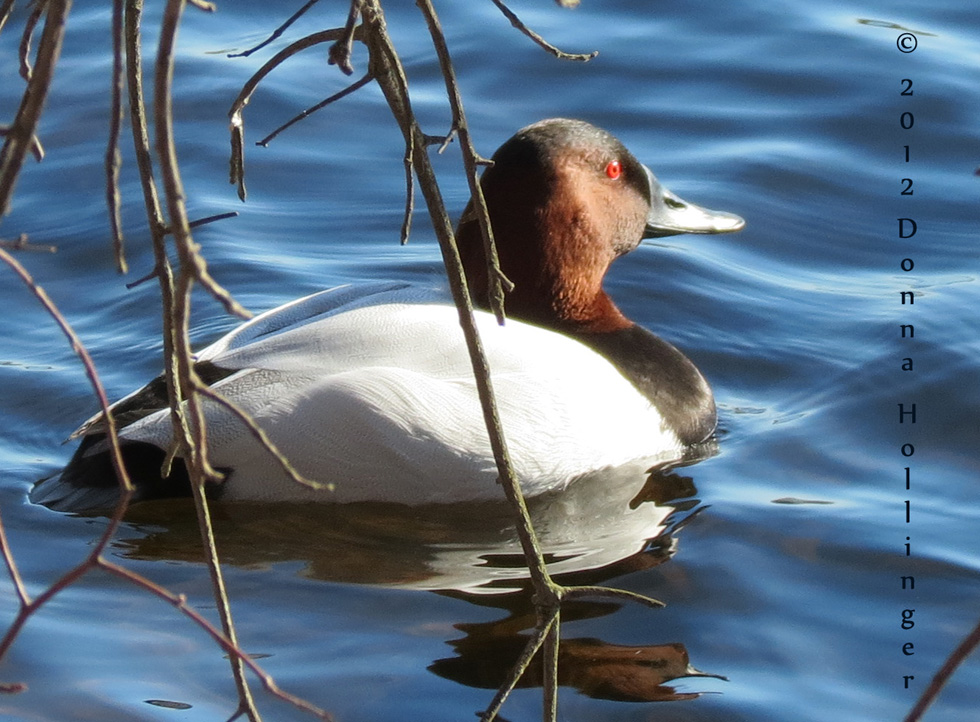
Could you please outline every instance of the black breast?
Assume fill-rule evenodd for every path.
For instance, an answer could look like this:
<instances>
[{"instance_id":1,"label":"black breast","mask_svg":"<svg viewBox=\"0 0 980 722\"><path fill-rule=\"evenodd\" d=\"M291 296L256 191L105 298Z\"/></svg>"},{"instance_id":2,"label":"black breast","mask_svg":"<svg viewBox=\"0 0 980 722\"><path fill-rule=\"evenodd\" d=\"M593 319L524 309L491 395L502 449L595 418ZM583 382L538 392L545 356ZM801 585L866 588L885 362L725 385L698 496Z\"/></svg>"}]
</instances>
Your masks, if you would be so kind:
<instances>
[{"instance_id":1,"label":"black breast","mask_svg":"<svg viewBox=\"0 0 980 722\"><path fill-rule=\"evenodd\" d=\"M643 328L634 324L627 328L610 332L570 334L606 358L645 396L652 402L683 443L694 444L706 440L716 428L716 409L711 390L705 379L691 361L672 345Z\"/></svg>"}]
</instances>

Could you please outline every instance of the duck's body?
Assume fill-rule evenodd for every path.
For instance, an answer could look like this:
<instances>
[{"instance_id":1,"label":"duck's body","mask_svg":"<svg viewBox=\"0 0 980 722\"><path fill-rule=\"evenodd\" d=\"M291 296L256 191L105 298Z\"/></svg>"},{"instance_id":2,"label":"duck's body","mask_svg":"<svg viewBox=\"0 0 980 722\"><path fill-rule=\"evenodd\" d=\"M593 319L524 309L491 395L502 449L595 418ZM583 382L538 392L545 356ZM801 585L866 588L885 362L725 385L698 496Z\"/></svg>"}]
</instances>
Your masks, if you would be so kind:
<instances>
[{"instance_id":1,"label":"duck's body","mask_svg":"<svg viewBox=\"0 0 980 722\"><path fill-rule=\"evenodd\" d=\"M645 457L674 459L713 432L716 412L709 387L692 363L672 346L625 319L600 287L610 260L636 246L644 232L651 236L652 197L665 190L609 134L577 121L546 121L527 128L502 147L482 181L501 254L501 267L518 285L507 306L511 319L502 327L487 312L476 313L512 462L528 495L561 486L582 473ZM228 475L215 489L225 499L433 502L498 496L495 466L456 309L440 294L401 283L330 289L259 315L198 354L199 369L217 392L251 415L302 475L334 486L334 491L312 491L289 479L276 459L256 441L238 418L214 401L205 401L211 464ZM115 408L139 487L138 498L169 493L174 485L154 478L173 434L160 380L118 402ZM79 430L86 438L63 474L35 485L31 500L61 509L82 509L110 505L116 493L97 420ZM615 238L588 238L598 211L576 212L564 225L549 217L549 194L531 202L526 189L562 180L551 157L561 157L560 166L595 165L606 174L602 212L615 220ZM458 235L475 300L487 292L477 228L466 212ZM684 205L716 223L686 230L719 232L741 228L741 219ZM520 226L508 204L512 190L531 207ZM607 200L628 183L626 211ZM560 143L584 146L597 160L571 153ZM683 232L661 224L656 235ZM557 196L563 205L571 201L566 190ZM528 234L537 244L514 243Z\"/></svg>"}]
</instances>

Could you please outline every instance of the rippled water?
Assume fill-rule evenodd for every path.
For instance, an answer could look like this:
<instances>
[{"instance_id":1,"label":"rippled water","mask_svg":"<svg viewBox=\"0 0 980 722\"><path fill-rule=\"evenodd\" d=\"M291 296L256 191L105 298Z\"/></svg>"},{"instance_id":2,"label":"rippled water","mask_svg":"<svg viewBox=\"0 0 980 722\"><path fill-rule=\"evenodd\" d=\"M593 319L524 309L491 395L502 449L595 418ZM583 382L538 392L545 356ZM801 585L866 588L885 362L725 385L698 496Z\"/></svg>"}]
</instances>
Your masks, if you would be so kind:
<instances>
[{"instance_id":1,"label":"rippled water","mask_svg":"<svg viewBox=\"0 0 980 722\"><path fill-rule=\"evenodd\" d=\"M547 116L584 117L614 132L680 196L746 217L749 226L737 236L671 238L644 246L614 266L607 287L628 315L686 350L714 385L722 416L717 454L650 479L640 493L635 477L599 479L535 506L546 542L575 581L610 583L665 600L663 611L583 601L565 611L561 713L563 720L898 721L978 615L978 299L976 233L980 18L961 2L717 2L669 5L588 1L572 12L542 1L514 4L524 20L564 50L601 52L588 64L557 62L516 33L489 2L447 3L440 7L477 144L487 155L519 126ZM432 593L438 588L512 588L520 580L504 504L453 508L218 506L218 532L241 642L288 691L305 696L345 720L464 719L485 706L534 618L513 596ZM287 13L260 3L223 3L215 16L189 11L181 30L175 102L180 155L192 218L237 209L241 215L197 232L215 277L257 311L340 282L387 278L421 280L439 274L438 253L421 211L411 244L397 245L403 188L400 136L374 87L363 90L247 154L248 203L240 204L227 180L226 111L246 78L287 41L342 21L342 9L322 3L265 52L232 61L225 54L257 44ZM100 173L106 132L109 9L78 3L41 133L48 157L26 167L0 234L58 245L58 254L20 256L80 332L113 396L122 395L160 369L157 296L151 283L129 290L112 270ZM3 719L226 720L237 704L226 661L205 635L156 598L94 573L56 598L31 620L0 667L0 682L27 682L30 691L0 699ZM106 521L53 513L26 502L29 484L62 466L72 449L59 443L95 408L85 378L59 333L12 275L4 270L0 327L0 505L11 548L34 595L85 555ZM214 609L187 502L137 506L112 549L113 558L182 594L209 616ZM314 49L271 75L245 113L247 138L256 140L346 82ZM418 13L391 3L390 29L407 65L416 109L430 134L445 131L449 121L441 78ZM124 217L134 278L152 264L131 152L125 153ZM926 719L974 721L980 688L979 661L969 660ZM16 74L16 43L26 10L20 6L0 36L0 123L9 121L23 85ZM459 213L468 197L453 147L435 160L449 205ZM196 304L195 339L202 344L235 324L203 295ZM531 678L503 709L508 720L539 719L540 681ZM259 692L268 719L306 718ZM16 612L12 586L0 581L0 621ZM900 54L895 42L902 32L916 33L918 50ZM898 403L916 404L917 424L898 424ZM898 239L898 217L916 219L916 236ZM684 676L687 664L725 678ZM914 608L914 628L902 630L902 610ZM900 305L902 290L915 290L915 306ZM901 323L915 324L915 339L901 339ZM904 177L913 178L914 196L900 196ZM901 96L902 78L913 79L914 96ZM914 112L914 128L902 130L899 117Z\"/></svg>"}]
</instances>

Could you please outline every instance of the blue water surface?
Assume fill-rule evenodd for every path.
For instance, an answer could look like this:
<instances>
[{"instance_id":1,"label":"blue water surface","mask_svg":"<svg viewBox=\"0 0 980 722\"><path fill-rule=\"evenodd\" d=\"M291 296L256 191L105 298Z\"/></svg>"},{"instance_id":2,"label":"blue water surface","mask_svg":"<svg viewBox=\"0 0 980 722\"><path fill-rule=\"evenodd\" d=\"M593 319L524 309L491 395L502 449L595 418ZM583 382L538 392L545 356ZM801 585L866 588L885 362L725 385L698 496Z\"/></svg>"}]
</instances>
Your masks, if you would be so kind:
<instances>
[{"instance_id":1,"label":"blue water surface","mask_svg":"<svg viewBox=\"0 0 980 722\"><path fill-rule=\"evenodd\" d=\"M563 628L560 719L707 722L877 722L902 719L941 663L980 618L978 304L977 198L980 157L980 17L968 3L711 0L674 4L586 0L573 11L542 0L513 0L514 11L564 51L600 53L591 63L558 61L518 33L489 1L438 4L475 141L485 156L524 124L553 115L583 118L612 131L680 197L748 219L738 235L673 237L644 245L612 267L606 288L628 316L683 348L711 381L721 410L717 452L713 457L651 479L644 505L628 507L637 490L610 478L536 506L544 537L580 566L569 579L615 585L666 601L662 611L608 601L570 604ZM513 535L503 503L457 509L217 507L215 521L241 644L284 688L328 710L339 720L466 719L485 707L534 620L518 595L471 594L477 578L504 590L520 585ZM344 22L344 3L320 3L270 46L245 59L226 56L259 43L295 9L278 4L224 1L214 15L188 9L180 29L174 100L178 148L191 218L235 210L241 215L196 231L214 277L254 311L336 284L381 279L431 281L441 274L438 250L421 204L409 245L397 244L404 202L403 143L378 89L371 85L286 131L265 149L251 144L350 81L327 63L323 45L294 58L263 81L245 112L247 203L228 184L227 110L246 79L289 41ZM124 134L123 213L131 275L113 271L102 172L108 113L110 4L76 3L40 135L47 157L25 165L0 237L58 246L57 254L17 254L83 338L113 399L140 385L162 368L158 290L152 282L125 289L154 263L127 128ZM200 629L148 592L94 572L59 595L30 620L0 665L0 682L26 682L28 691L0 697L3 720L220 720L232 717L238 702L225 655ZM55 513L27 502L29 485L65 464L73 448L61 443L96 407L88 382L65 339L13 273L0 268L0 509L11 551L31 595L39 594L90 551L107 520ZM217 619L190 504L177 500L134 507L108 557L181 594L213 622ZM388 27L406 65L416 113L429 134L446 133L451 120L437 60L415 4L389 3ZM964 722L978 719L980 659L968 659L925 719ZM10 123L22 92L16 52L28 9L20 3L0 35L0 123ZM469 198L457 147L432 157L449 207L457 215ZM201 292L195 298L193 339L203 345L237 323ZM532 674L503 707L508 721L540 719L540 675ZM255 685L258 704L267 720L311 719ZM18 612L14 587L0 579L0 628ZM152 58L161 8L151 3L145 20L147 58ZM895 42L906 31L916 34L917 50L902 54ZM916 423L899 423L899 404L916 405ZM901 217L915 218L917 235L899 239ZM366 53L355 49L355 79L367 69ZM905 609L914 609L914 628L901 628ZM914 324L915 338L902 338L899 324Z\"/></svg>"}]
</instances>

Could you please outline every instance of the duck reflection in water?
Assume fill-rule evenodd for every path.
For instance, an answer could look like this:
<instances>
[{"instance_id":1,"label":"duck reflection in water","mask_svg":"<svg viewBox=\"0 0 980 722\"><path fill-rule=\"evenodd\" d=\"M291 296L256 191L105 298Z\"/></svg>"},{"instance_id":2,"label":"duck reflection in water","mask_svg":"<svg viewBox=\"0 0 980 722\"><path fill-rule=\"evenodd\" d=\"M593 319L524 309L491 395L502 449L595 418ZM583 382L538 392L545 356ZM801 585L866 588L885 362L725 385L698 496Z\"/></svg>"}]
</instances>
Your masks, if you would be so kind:
<instances>
[{"instance_id":1,"label":"duck reflection in water","mask_svg":"<svg viewBox=\"0 0 980 722\"><path fill-rule=\"evenodd\" d=\"M558 653L558 681L560 685L571 687L592 698L628 702L676 701L693 699L701 695L696 692L680 692L665 683L679 678L696 677L727 678L698 671L691 665L686 647L680 643L633 645L614 644L590 637L562 637ZM497 689L506 681L509 672L531 637L523 632L536 626L534 610L528 609L502 620L480 624L461 624L456 626L466 636L448 642L457 656L435 661L429 668L433 673L471 687ZM615 604L573 600L562 605L562 624L611 614L619 607ZM518 683L519 688L542 687L542 666L539 652Z\"/></svg>"},{"instance_id":2,"label":"duck reflection in water","mask_svg":"<svg viewBox=\"0 0 980 722\"><path fill-rule=\"evenodd\" d=\"M462 622L452 625L466 636L448 642L457 656L432 662L431 672L469 686L495 688L516 660L536 620L529 602L527 572L513 525L512 511L504 501L418 506L370 503L312 505L216 503L212 510L224 563L245 567L271 567L268 573L281 573L275 566L283 563L292 573L295 561L303 562L302 576L322 581L433 591L506 613L500 619L480 623ZM648 469L635 465L589 475L562 492L530 499L530 510L551 572L563 583L593 585L668 562L677 550L677 531L701 511L692 478L677 473L676 466ZM596 698L626 701L680 700L698 696L697 692L679 693L665 683L680 677L714 677L691 666L684 644L673 639L634 645L613 644L594 637L569 637L577 625L617 612L620 603L574 600L562 605L564 637L560 646L560 682ZM116 542L130 558L199 561L199 532L184 500L158 500L133 507L129 522L155 530L142 537ZM541 684L536 661L522 679L522 687ZM690 464L714 453L708 444ZM650 635L659 636L655 616L649 625Z\"/></svg>"}]
</instances>

